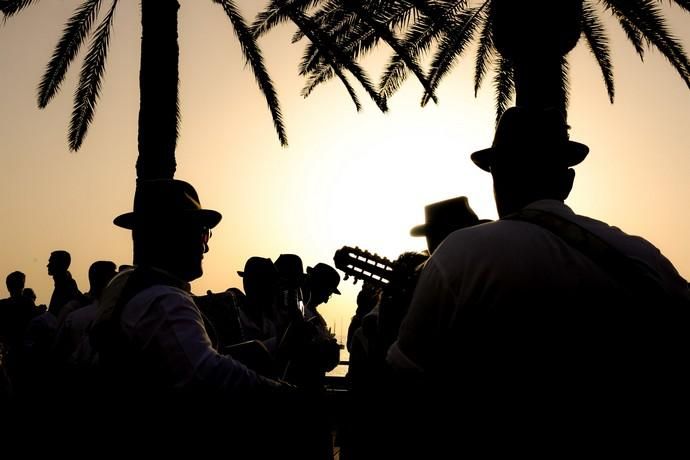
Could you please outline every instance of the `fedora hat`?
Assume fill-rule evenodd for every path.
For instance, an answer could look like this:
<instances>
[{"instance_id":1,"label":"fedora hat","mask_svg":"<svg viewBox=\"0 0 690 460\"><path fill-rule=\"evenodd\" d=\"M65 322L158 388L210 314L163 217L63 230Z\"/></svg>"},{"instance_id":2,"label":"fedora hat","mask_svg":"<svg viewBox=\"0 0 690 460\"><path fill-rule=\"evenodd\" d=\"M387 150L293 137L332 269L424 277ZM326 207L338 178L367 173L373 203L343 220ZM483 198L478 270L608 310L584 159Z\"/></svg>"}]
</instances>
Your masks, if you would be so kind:
<instances>
[{"instance_id":1,"label":"fedora hat","mask_svg":"<svg viewBox=\"0 0 690 460\"><path fill-rule=\"evenodd\" d=\"M491 166L498 156L504 154L519 154L519 160L529 163L549 163L567 167L576 165L583 161L589 152L589 148L583 144L569 140L568 126L561 112L552 108L538 110L519 107L511 107L504 112L499 121L493 142L492 147L474 152L471 156L472 161L480 168L485 171L490 172Z\"/></svg>"},{"instance_id":2,"label":"fedora hat","mask_svg":"<svg viewBox=\"0 0 690 460\"><path fill-rule=\"evenodd\" d=\"M301 258L295 254L280 254L274 263L275 266L279 275L284 278L301 282L304 280L303 264Z\"/></svg>"},{"instance_id":3,"label":"fedora hat","mask_svg":"<svg viewBox=\"0 0 690 460\"><path fill-rule=\"evenodd\" d=\"M455 198L433 203L425 206L425 224L415 226L410 231L410 236L425 236L431 232L445 231L468 227L488 221L479 219L469 205L467 197L461 196Z\"/></svg>"},{"instance_id":4,"label":"fedora hat","mask_svg":"<svg viewBox=\"0 0 690 460\"><path fill-rule=\"evenodd\" d=\"M266 258L253 256L246 261L243 271L237 271L237 274L241 277L248 277L276 279L278 278L278 272L274 264L270 258Z\"/></svg>"},{"instance_id":5,"label":"fedora hat","mask_svg":"<svg viewBox=\"0 0 690 460\"><path fill-rule=\"evenodd\" d=\"M188 221L196 221L209 228L213 228L218 224L222 217L219 212L202 208L196 191L191 184L180 180L170 179L141 180L137 185L134 198L133 211L120 215L113 220L114 224L125 229L133 229L139 225L183 220Z\"/></svg>"},{"instance_id":6,"label":"fedora hat","mask_svg":"<svg viewBox=\"0 0 690 460\"><path fill-rule=\"evenodd\" d=\"M311 279L313 284L326 287L330 291L339 295L342 293L337 289L340 281L340 276L334 268L324 263L319 263L312 267L307 267L307 274Z\"/></svg>"}]
</instances>

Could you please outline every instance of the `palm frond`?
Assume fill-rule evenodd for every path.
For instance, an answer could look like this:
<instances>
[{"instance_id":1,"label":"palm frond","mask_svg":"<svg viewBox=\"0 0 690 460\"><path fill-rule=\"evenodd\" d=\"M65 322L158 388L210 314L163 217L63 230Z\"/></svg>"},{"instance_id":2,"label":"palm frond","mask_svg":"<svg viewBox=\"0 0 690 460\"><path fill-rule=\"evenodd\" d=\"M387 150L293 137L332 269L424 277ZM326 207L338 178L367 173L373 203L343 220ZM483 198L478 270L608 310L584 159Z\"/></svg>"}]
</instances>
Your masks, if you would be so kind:
<instances>
[{"instance_id":1,"label":"palm frond","mask_svg":"<svg viewBox=\"0 0 690 460\"><path fill-rule=\"evenodd\" d=\"M311 74L305 87L302 89L301 94L304 98L308 97L317 86L332 78L336 73L339 78L345 87L347 92L354 104L357 112L361 111L362 106L354 89L344 74L336 71L336 67L327 65L323 65L322 71Z\"/></svg>"},{"instance_id":2,"label":"palm frond","mask_svg":"<svg viewBox=\"0 0 690 460\"><path fill-rule=\"evenodd\" d=\"M645 49L642 34L636 26L630 22L627 18L619 17L619 22L624 32L629 40L633 45L637 53L642 61L644 61Z\"/></svg>"},{"instance_id":3,"label":"palm frond","mask_svg":"<svg viewBox=\"0 0 690 460\"><path fill-rule=\"evenodd\" d=\"M491 12L492 6L481 16L480 21L482 21L480 25L481 31L479 38L479 43L476 54L475 65L474 92L476 98L486 73L495 56L495 47L493 41L493 30L491 23L488 19L492 16Z\"/></svg>"},{"instance_id":4,"label":"palm frond","mask_svg":"<svg viewBox=\"0 0 690 460\"><path fill-rule=\"evenodd\" d=\"M39 85L38 106L43 109L58 91L67 71L69 66L77 54L93 23L97 16L102 0L88 0L79 7L68 22L58 43Z\"/></svg>"},{"instance_id":5,"label":"palm frond","mask_svg":"<svg viewBox=\"0 0 690 460\"><path fill-rule=\"evenodd\" d=\"M33 3L37 2L39 0L0 0L0 11L4 14L5 18L12 16L18 13L29 6Z\"/></svg>"},{"instance_id":6,"label":"palm frond","mask_svg":"<svg viewBox=\"0 0 690 460\"><path fill-rule=\"evenodd\" d=\"M640 31L645 40L658 49L675 69L686 84L690 89L690 62L682 47L681 43L670 33L665 20L659 8L654 0L604 0L617 18L625 17Z\"/></svg>"},{"instance_id":7,"label":"palm frond","mask_svg":"<svg viewBox=\"0 0 690 460\"><path fill-rule=\"evenodd\" d=\"M351 60L357 59L361 54L373 49L377 42L377 38L372 28L369 27L363 28L355 13L350 12L342 17L340 23L333 25L329 25L317 26L323 35L327 37L337 49ZM300 63L299 68L300 76L313 71L325 63L329 63L329 53L321 48L317 42L311 42L306 46L303 59Z\"/></svg>"},{"instance_id":8,"label":"palm frond","mask_svg":"<svg viewBox=\"0 0 690 460\"><path fill-rule=\"evenodd\" d=\"M424 0L415 0L415 4L424 4L423 14L415 23L411 24L403 40L403 45L413 57L417 58L427 52L435 41L446 32L449 22L463 2L452 2L452 4L438 5L434 2L428 2ZM380 86L383 97L389 97L397 91L407 77L407 67L399 55L394 54L387 65L382 76Z\"/></svg>"},{"instance_id":9,"label":"palm frond","mask_svg":"<svg viewBox=\"0 0 690 460\"><path fill-rule=\"evenodd\" d=\"M333 71L333 67L329 65L321 65L319 71L311 73L307 78L307 82L300 92L300 95L305 98L309 96L314 91L317 86L330 80L335 76L335 72Z\"/></svg>"},{"instance_id":10,"label":"palm frond","mask_svg":"<svg viewBox=\"0 0 690 460\"><path fill-rule=\"evenodd\" d=\"M417 61L398 40L388 27L388 26L377 21L373 13L361 7L361 0L359 1L354 1L354 10L362 19L366 24L372 28L379 37L391 47L405 64L408 69L415 75L424 88L426 93L436 103L438 102L433 90L430 86L424 73Z\"/></svg>"},{"instance_id":11,"label":"palm frond","mask_svg":"<svg viewBox=\"0 0 690 460\"><path fill-rule=\"evenodd\" d=\"M385 99L377 91L363 69L348 56L340 51L333 41L312 24L308 17L300 12L294 11L290 11L290 19L302 30L310 41L318 46L323 53L329 58L329 62L334 66L334 70L336 74L340 73L340 67L347 69L360 83L382 112L387 112L387 105Z\"/></svg>"},{"instance_id":12,"label":"palm frond","mask_svg":"<svg viewBox=\"0 0 690 460\"><path fill-rule=\"evenodd\" d=\"M690 0L669 0L669 3L674 3L682 9L686 11L690 12Z\"/></svg>"},{"instance_id":13,"label":"palm frond","mask_svg":"<svg viewBox=\"0 0 690 460\"><path fill-rule=\"evenodd\" d=\"M384 33L389 39L393 33L389 31L405 20L411 8L406 1L397 1L392 3L388 0L383 1L349 0L330 0L325 6L312 17L313 24L334 41L335 46L352 60L357 59L372 50L379 43ZM300 72L304 74L310 72L321 64L329 60L328 56L321 52L317 46L312 44L307 46L307 51L300 65ZM301 38L303 34L299 32L293 36L293 40ZM359 7L363 2L367 3L367 8Z\"/></svg>"},{"instance_id":14,"label":"palm frond","mask_svg":"<svg viewBox=\"0 0 690 460\"><path fill-rule=\"evenodd\" d=\"M336 29L344 30L344 26L352 21L347 16L351 16L350 12L340 6L340 0L330 0L320 6L320 8L310 17L313 23L322 30L332 33ZM304 33L299 29L292 35L291 43L296 43L305 37Z\"/></svg>"},{"instance_id":15,"label":"palm frond","mask_svg":"<svg viewBox=\"0 0 690 460\"><path fill-rule=\"evenodd\" d=\"M605 34L604 28L597 16L596 13L588 3L583 4L582 31L588 45L598 64L602 74L609 98L612 104L614 100L614 92L613 67L610 58L610 52L608 44L608 39Z\"/></svg>"},{"instance_id":16,"label":"palm frond","mask_svg":"<svg viewBox=\"0 0 690 460\"><path fill-rule=\"evenodd\" d=\"M256 80L261 90L264 95L273 119L274 126L282 146L287 146L287 138L277 95L270 77L264 65L261 52L250 29L246 24L235 4L232 0L214 0L214 2L221 5L232 24L236 35L239 41L246 60L251 67Z\"/></svg>"},{"instance_id":17,"label":"palm frond","mask_svg":"<svg viewBox=\"0 0 690 460\"><path fill-rule=\"evenodd\" d=\"M88 128L92 120L100 90L102 76L104 72L113 18L118 0L113 0L110 10L95 32L92 43L83 63L80 74L80 80L75 94L74 105L68 136L70 149L75 151L80 148Z\"/></svg>"},{"instance_id":18,"label":"palm frond","mask_svg":"<svg viewBox=\"0 0 690 460\"><path fill-rule=\"evenodd\" d=\"M494 83L496 98L496 124L498 124L499 119L507 109L513 98L515 87L513 66L511 61L501 56L499 56L497 64L497 71L494 77Z\"/></svg>"},{"instance_id":19,"label":"palm frond","mask_svg":"<svg viewBox=\"0 0 690 460\"><path fill-rule=\"evenodd\" d=\"M290 20L289 11L303 11L319 3L322 0L272 0L268 6L262 11L258 13L250 28L255 39L262 36L277 26ZM219 1L213 0L217 3Z\"/></svg>"},{"instance_id":20,"label":"palm frond","mask_svg":"<svg viewBox=\"0 0 690 460\"><path fill-rule=\"evenodd\" d=\"M455 18L455 24L442 39L436 54L431 65L431 69L429 74L430 86L435 91L440 81L451 69L456 59L460 57L468 44L472 39L480 18L480 14L486 4L485 2L482 6L474 8L469 8L460 12ZM422 99L422 107L428 103L429 95L425 93Z\"/></svg>"}]
</instances>

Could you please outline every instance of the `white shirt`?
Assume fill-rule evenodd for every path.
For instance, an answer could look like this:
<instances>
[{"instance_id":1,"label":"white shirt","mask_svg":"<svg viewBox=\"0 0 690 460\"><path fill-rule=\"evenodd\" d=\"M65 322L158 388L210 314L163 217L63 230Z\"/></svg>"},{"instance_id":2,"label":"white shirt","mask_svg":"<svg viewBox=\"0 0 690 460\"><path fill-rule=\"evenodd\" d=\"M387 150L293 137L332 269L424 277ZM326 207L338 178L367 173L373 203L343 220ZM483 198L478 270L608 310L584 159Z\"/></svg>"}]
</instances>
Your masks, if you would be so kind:
<instances>
[{"instance_id":1,"label":"white shirt","mask_svg":"<svg viewBox=\"0 0 690 460\"><path fill-rule=\"evenodd\" d=\"M120 324L126 338L134 347L143 362L171 388L180 389L192 384L214 390L227 391L235 391L254 388L263 383L257 374L239 362L227 356L220 355L212 346L211 341L205 330L202 317L189 292L168 285L155 285L138 293L125 305L120 318ZM105 292L102 304L106 305L112 303L106 296L119 293L128 279L124 273L113 279Z\"/></svg>"},{"instance_id":2,"label":"white shirt","mask_svg":"<svg viewBox=\"0 0 690 460\"><path fill-rule=\"evenodd\" d=\"M583 291L596 292L609 292L620 288L612 278L585 255L542 227L526 222L514 220L501 220L456 231L447 238L432 255L421 275L408 313L401 326L398 339L389 350L387 360L394 368L424 370L434 366L434 358L441 348L455 342L453 336L464 316L477 309L498 309L552 302L555 296L561 299L577 298ZM687 283L657 248L642 238L625 234L619 229L593 219L576 215L566 204L553 200L540 200L526 207L556 214L589 230L632 259L646 266L656 277L660 285L668 292L676 296L688 298Z\"/></svg>"}]
</instances>

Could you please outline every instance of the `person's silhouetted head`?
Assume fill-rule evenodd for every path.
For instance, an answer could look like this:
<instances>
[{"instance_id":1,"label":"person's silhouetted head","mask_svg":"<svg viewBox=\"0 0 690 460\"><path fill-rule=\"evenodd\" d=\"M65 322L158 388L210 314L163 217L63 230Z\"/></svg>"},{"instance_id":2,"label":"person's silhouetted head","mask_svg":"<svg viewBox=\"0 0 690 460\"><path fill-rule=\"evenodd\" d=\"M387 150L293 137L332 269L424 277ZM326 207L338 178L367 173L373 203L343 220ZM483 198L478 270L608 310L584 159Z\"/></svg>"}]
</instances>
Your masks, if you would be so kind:
<instances>
[{"instance_id":1,"label":"person's silhouetted head","mask_svg":"<svg viewBox=\"0 0 690 460\"><path fill-rule=\"evenodd\" d=\"M313 308L323 303L327 303L332 294L341 294L337 288L340 281L340 276L334 268L324 263L319 263L312 267L307 267L307 283L310 297L309 302L309 306Z\"/></svg>"},{"instance_id":2,"label":"person's silhouetted head","mask_svg":"<svg viewBox=\"0 0 690 460\"><path fill-rule=\"evenodd\" d=\"M90 288L89 293L94 297L98 297L111 279L117 274L116 269L116 264L111 261L96 261L90 266L88 275L89 277Z\"/></svg>"},{"instance_id":3,"label":"person's silhouetted head","mask_svg":"<svg viewBox=\"0 0 690 460\"><path fill-rule=\"evenodd\" d=\"M37 297L33 289L31 288L24 288L21 294L24 298L28 299L31 303L35 305L35 300L36 302Z\"/></svg>"},{"instance_id":4,"label":"person's silhouetted head","mask_svg":"<svg viewBox=\"0 0 690 460\"><path fill-rule=\"evenodd\" d=\"M115 225L132 230L134 253L134 265L152 266L168 271L184 281L191 281L200 277L203 273L202 264L203 254L209 250L208 243L212 229L219 223L222 217L217 211L202 208L196 190L187 182L170 179L156 179L139 182L135 193L133 211L119 216L114 221Z\"/></svg>"},{"instance_id":5,"label":"person's silhouetted head","mask_svg":"<svg viewBox=\"0 0 690 460\"><path fill-rule=\"evenodd\" d=\"M274 264L270 258L255 257L248 258L245 264L244 270L236 272L243 278L243 287L246 296L254 301L258 301L272 299L276 291L278 283L278 272Z\"/></svg>"},{"instance_id":6,"label":"person's silhouetted head","mask_svg":"<svg viewBox=\"0 0 690 460\"><path fill-rule=\"evenodd\" d=\"M71 257L68 251L61 250L56 250L51 253L47 266L49 276L59 276L67 272L71 263Z\"/></svg>"},{"instance_id":7,"label":"person's silhouetted head","mask_svg":"<svg viewBox=\"0 0 690 460\"><path fill-rule=\"evenodd\" d=\"M15 298L21 296L23 290L25 285L25 274L19 271L15 271L6 276L6 285L10 295L10 297Z\"/></svg>"},{"instance_id":8,"label":"person's silhouetted head","mask_svg":"<svg viewBox=\"0 0 690 460\"><path fill-rule=\"evenodd\" d=\"M274 263L279 275L281 282L290 288L294 288L302 286L305 278L305 275L303 271L303 264L301 258L295 254L281 254Z\"/></svg>"},{"instance_id":9,"label":"person's silhouetted head","mask_svg":"<svg viewBox=\"0 0 690 460\"><path fill-rule=\"evenodd\" d=\"M480 220L471 208L466 197L462 196L430 204L425 207L425 223L414 227L410 231L411 236L425 236L429 252L432 253L445 238L451 233L456 230L488 221Z\"/></svg>"},{"instance_id":10,"label":"person's silhouetted head","mask_svg":"<svg viewBox=\"0 0 690 460\"><path fill-rule=\"evenodd\" d=\"M494 192L498 213L501 217L517 211L533 201L545 199L565 200L571 191L575 173L570 167L578 164L584 160L589 150L586 145L568 140L568 127L561 113L557 109L536 110L512 107L503 114L498 124L492 147L473 153L471 158L478 167L492 174L494 185Z\"/></svg>"}]
</instances>

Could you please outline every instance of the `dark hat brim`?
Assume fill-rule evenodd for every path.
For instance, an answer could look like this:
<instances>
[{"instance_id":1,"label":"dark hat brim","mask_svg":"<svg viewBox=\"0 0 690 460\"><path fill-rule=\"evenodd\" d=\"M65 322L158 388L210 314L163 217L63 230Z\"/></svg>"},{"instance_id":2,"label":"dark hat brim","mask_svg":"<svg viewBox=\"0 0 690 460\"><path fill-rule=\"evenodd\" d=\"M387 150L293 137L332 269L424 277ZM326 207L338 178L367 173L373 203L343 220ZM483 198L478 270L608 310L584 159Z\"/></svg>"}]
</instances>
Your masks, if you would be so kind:
<instances>
[{"instance_id":1,"label":"dark hat brim","mask_svg":"<svg viewBox=\"0 0 690 460\"><path fill-rule=\"evenodd\" d=\"M577 165L583 161L589 152L589 148L585 145L581 143L573 141L568 141L565 153L565 163L568 167ZM471 158L475 165L486 172L490 172L493 159L497 149L493 147L474 152L471 156Z\"/></svg>"},{"instance_id":2,"label":"dark hat brim","mask_svg":"<svg viewBox=\"0 0 690 460\"><path fill-rule=\"evenodd\" d=\"M222 216L218 211L202 209L198 210L187 211L172 215L154 216L142 216L132 212L123 214L115 218L113 222L116 226L131 230L143 223L157 222L166 219L178 219L188 221L196 221L209 228L213 228L221 221Z\"/></svg>"}]
</instances>

